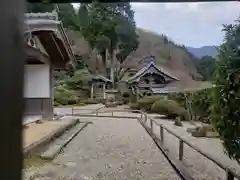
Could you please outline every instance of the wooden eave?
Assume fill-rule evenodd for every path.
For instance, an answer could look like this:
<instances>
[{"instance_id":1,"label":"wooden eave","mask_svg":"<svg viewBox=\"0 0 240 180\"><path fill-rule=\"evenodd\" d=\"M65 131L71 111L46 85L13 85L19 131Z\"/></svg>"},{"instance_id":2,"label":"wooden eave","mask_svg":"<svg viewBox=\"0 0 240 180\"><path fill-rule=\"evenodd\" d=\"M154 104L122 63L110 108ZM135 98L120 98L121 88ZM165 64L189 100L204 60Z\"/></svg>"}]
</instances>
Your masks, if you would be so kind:
<instances>
[{"instance_id":1,"label":"wooden eave","mask_svg":"<svg viewBox=\"0 0 240 180\"><path fill-rule=\"evenodd\" d=\"M70 46L70 44L63 28L62 22L60 21L49 19L27 19L25 23L26 25L25 33L30 33L37 36L46 50L50 58L50 60L53 65L53 67L58 68L66 68L67 65L69 67L74 69L76 61Z\"/></svg>"},{"instance_id":2,"label":"wooden eave","mask_svg":"<svg viewBox=\"0 0 240 180\"><path fill-rule=\"evenodd\" d=\"M48 55L43 53L43 52L40 51L40 49L37 49L28 45L26 45L25 49L25 53L27 57L27 64L50 64L49 57Z\"/></svg>"}]
</instances>

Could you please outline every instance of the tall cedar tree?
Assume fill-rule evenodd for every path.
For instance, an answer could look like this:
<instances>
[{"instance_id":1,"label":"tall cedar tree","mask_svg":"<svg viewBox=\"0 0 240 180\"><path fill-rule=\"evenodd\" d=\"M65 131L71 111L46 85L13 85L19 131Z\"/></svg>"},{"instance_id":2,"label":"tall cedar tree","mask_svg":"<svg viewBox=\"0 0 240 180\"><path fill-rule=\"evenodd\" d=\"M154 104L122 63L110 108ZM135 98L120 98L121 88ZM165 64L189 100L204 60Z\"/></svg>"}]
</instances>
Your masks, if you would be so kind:
<instances>
[{"instance_id":1,"label":"tall cedar tree","mask_svg":"<svg viewBox=\"0 0 240 180\"><path fill-rule=\"evenodd\" d=\"M84 37L89 43L92 48L97 50L102 57L104 63L106 66L106 50L110 56L111 65L110 78L114 83L117 69L116 68L116 60L118 60L121 64L129 54L137 49L139 43L138 41L138 37L136 33L136 27L134 19L134 12L131 8L130 3L94 3L92 4L81 4L80 8L78 13L81 32Z\"/></svg>"}]
</instances>

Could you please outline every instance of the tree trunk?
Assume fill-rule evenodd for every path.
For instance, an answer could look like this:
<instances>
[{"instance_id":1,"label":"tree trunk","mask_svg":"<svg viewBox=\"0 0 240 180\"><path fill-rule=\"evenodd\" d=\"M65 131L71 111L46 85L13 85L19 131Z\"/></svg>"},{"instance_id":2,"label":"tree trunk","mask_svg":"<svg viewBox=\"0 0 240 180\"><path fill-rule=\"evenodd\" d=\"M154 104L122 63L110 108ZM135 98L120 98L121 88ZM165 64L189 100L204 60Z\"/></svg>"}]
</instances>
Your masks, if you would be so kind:
<instances>
[{"instance_id":1,"label":"tree trunk","mask_svg":"<svg viewBox=\"0 0 240 180\"><path fill-rule=\"evenodd\" d=\"M107 75L108 77L106 68L107 56L107 49L104 51L100 52L100 55L102 59L103 69L104 72L103 73L106 77Z\"/></svg>"},{"instance_id":2,"label":"tree trunk","mask_svg":"<svg viewBox=\"0 0 240 180\"><path fill-rule=\"evenodd\" d=\"M115 73L115 59L113 51L112 51L110 52L109 52L111 60L111 65L110 74L110 78L112 82L112 87L114 90L115 82L115 75L114 77Z\"/></svg>"}]
</instances>

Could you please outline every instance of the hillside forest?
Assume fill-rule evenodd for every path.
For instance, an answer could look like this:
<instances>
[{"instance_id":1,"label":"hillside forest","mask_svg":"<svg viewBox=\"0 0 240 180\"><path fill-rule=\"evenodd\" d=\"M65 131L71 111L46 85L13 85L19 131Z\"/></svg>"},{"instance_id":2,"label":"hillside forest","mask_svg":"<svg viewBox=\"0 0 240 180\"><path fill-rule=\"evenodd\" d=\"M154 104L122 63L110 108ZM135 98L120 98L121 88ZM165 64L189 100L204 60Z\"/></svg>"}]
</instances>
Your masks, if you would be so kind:
<instances>
[{"instance_id":1,"label":"hillside forest","mask_svg":"<svg viewBox=\"0 0 240 180\"><path fill-rule=\"evenodd\" d=\"M63 105L82 105L88 103L97 103L89 99L89 83L95 74L102 74L114 82L114 88L118 88L118 83L125 78L129 69L136 68L142 57L153 54L156 58L156 63L171 72L182 80L181 85L187 87L195 87L205 80L215 85L210 88L192 92L182 92L169 94L171 103L161 102L155 98L141 99L139 103L134 102L128 93L122 92L124 103L130 103L131 108L139 109L152 110L158 113L163 105L169 104L168 111L163 112L171 116L176 114L180 116L182 120L195 119L212 124L218 133L229 156L240 163L240 121L239 105L240 97L239 75L240 67L240 19L237 20L235 24L224 25L223 28L225 35L222 45L217 49L217 55L213 57L209 55L201 57L193 54L189 52L187 47L175 43L168 37L163 34L161 35L138 28L134 20L134 12L131 7L130 3L97 3L87 4L82 3L78 9L74 9L73 5L68 3L55 4L27 3L27 12L48 12L56 10L64 26L76 57L77 63L75 70L59 71L54 71L54 98L56 106ZM172 108L177 106L181 107L181 111L177 108Z\"/></svg>"}]
</instances>

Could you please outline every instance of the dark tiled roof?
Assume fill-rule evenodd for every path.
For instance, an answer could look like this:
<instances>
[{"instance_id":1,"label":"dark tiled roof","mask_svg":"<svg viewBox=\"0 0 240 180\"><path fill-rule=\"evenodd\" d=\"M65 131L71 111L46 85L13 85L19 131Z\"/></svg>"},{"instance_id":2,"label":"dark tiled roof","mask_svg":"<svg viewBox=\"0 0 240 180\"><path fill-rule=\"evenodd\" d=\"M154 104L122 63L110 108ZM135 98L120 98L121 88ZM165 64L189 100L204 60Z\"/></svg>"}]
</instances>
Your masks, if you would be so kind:
<instances>
[{"instance_id":1,"label":"dark tiled roof","mask_svg":"<svg viewBox=\"0 0 240 180\"><path fill-rule=\"evenodd\" d=\"M163 68L159 67L158 68L152 60L147 66L145 66L137 72L134 76L130 77L127 81L129 83L134 82L134 80L135 80L143 75L144 75L144 74L149 68L153 66L155 68L160 72L171 78L175 80L180 80L176 77L175 77L169 73L164 70Z\"/></svg>"}]
</instances>

